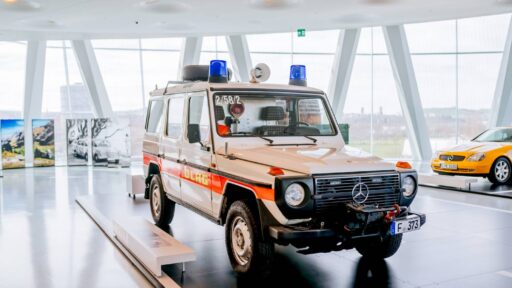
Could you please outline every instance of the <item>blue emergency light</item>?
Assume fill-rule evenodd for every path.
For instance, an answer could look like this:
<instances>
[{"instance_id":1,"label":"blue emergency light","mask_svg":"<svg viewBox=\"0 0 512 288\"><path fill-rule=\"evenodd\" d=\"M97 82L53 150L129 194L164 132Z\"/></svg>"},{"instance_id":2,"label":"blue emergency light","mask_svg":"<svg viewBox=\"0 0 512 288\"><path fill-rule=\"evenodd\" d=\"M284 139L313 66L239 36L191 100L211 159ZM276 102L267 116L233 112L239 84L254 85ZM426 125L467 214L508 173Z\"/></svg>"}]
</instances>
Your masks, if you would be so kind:
<instances>
[{"instance_id":1,"label":"blue emergency light","mask_svg":"<svg viewBox=\"0 0 512 288\"><path fill-rule=\"evenodd\" d=\"M291 65L290 70L290 74L289 85L303 86L307 86L306 69L305 65Z\"/></svg>"},{"instance_id":2,"label":"blue emergency light","mask_svg":"<svg viewBox=\"0 0 512 288\"><path fill-rule=\"evenodd\" d=\"M227 83L228 81L228 70L226 61L222 60L212 60L210 61L209 72L208 82L219 83Z\"/></svg>"}]
</instances>

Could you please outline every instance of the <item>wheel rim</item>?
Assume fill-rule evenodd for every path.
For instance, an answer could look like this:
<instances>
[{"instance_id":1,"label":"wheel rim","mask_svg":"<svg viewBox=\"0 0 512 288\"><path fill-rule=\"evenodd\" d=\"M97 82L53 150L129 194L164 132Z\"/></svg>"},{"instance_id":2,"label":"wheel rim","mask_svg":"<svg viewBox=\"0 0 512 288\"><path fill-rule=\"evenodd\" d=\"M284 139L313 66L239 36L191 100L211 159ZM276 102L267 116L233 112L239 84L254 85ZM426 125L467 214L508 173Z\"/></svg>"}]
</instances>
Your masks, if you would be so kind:
<instances>
[{"instance_id":1,"label":"wheel rim","mask_svg":"<svg viewBox=\"0 0 512 288\"><path fill-rule=\"evenodd\" d=\"M231 239L233 252L235 260L241 265L246 265L250 260L252 256L252 243L250 231L248 226L246 222L242 217L238 216L233 222L231 230Z\"/></svg>"},{"instance_id":2,"label":"wheel rim","mask_svg":"<svg viewBox=\"0 0 512 288\"><path fill-rule=\"evenodd\" d=\"M495 172L496 180L497 178L500 182L504 182L509 178L510 172L510 168L507 162L501 160L497 162L495 168Z\"/></svg>"},{"instance_id":3,"label":"wheel rim","mask_svg":"<svg viewBox=\"0 0 512 288\"><path fill-rule=\"evenodd\" d=\"M158 185L154 185L152 192L152 208L153 212L157 219L158 217L159 219L161 209L160 204L161 203L160 198L160 194L159 187Z\"/></svg>"}]
</instances>

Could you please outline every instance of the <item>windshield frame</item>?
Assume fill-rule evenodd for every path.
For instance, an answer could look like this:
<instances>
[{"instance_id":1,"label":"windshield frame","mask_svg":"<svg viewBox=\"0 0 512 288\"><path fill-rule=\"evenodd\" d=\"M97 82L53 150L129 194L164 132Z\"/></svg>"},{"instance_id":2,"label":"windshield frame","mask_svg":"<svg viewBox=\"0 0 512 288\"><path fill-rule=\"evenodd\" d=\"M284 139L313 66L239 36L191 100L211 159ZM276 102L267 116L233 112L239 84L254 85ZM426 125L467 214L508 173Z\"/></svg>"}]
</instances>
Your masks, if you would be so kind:
<instances>
[{"instance_id":1,"label":"windshield frame","mask_svg":"<svg viewBox=\"0 0 512 288\"><path fill-rule=\"evenodd\" d=\"M493 128L487 129L475 137L470 141L475 142L481 143L485 142L496 143L507 143L512 142L512 141L486 141L478 140L479 137L490 131L494 131L507 130L512 130L512 127L497 127Z\"/></svg>"},{"instance_id":2,"label":"windshield frame","mask_svg":"<svg viewBox=\"0 0 512 288\"><path fill-rule=\"evenodd\" d=\"M332 134L322 135L306 135L310 137L334 137L339 135L339 133L336 119L332 113L332 108L326 100L326 94L309 93L305 92L274 90L268 90L264 90L252 91L248 90L232 91L227 90L215 91L211 91L210 96L210 100L213 106L215 106L215 95L227 95L250 96L260 96L264 97L281 96L288 96L307 97L313 99L318 99L322 102L323 106L329 120L329 123L333 132ZM233 138L258 138L259 136L255 134L245 135L238 135L232 136L222 135L219 133L217 125L213 125L215 128L216 136L226 139ZM304 135L281 135L277 136L264 136L268 138L293 137L304 137ZM215 124L215 115L212 115L212 124Z\"/></svg>"}]
</instances>

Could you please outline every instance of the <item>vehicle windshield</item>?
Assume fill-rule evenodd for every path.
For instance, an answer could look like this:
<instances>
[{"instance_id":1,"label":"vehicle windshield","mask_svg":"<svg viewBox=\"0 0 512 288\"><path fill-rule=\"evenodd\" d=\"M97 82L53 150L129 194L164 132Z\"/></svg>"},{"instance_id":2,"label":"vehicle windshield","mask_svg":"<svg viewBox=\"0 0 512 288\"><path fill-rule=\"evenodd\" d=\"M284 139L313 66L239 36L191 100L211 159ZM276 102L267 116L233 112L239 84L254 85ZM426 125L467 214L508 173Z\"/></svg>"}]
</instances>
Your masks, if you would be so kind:
<instances>
[{"instance_id":1,"label":"vehicle windshield","mask_svg":"<svg viewBox=\"0 0 512 288\"><path fill-rule=\"evenodd\" d=\"M227 137L232 137L255 136L259 137L292 136L329 136L337 134L333 122L329 114L322 97L317 96L260 94L256 95L230 94L214 94L215 116L217 132L220 136Z\"/></svg>"},{"instance_id":2,"label":"vehicle windshield","mask_svg":"<svg viewBox=\"0 0 512 288\"><path fill-rule=\"evenodd\" d=\"M498 129L491 129L486 131L474 139L473 141L480 142L512 142L512 128L502 128Z\"/></svg>"}]
</instances>

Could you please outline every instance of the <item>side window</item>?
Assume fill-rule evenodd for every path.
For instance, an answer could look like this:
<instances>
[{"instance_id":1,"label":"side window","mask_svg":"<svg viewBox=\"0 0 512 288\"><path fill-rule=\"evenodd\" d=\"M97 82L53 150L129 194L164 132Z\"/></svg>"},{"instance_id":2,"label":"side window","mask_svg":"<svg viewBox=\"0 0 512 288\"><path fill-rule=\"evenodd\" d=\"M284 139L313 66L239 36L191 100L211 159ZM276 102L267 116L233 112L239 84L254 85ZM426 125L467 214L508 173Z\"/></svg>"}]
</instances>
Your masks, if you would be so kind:
<instances>
[{"instance_id":1,"label":"side window","mask_svg":"<svg viewBox=\"0 0 512 288\"><path fill-rule=\"evenodd\" d=\"M162 131L162 121L161 121L163 110L164 105L162 100L154 100L150 102L150 103L148 111L149 113L147 122L146 127L146 131L150 133L158 133Z\"/></svg>"},{"instance_id":2,"label":"side window","mask_svg":"<svg viewBox=\"0 0 512 288\"><path fill-rule=\"evenodd\" d=\"M192 125L197 125L199 129L200 138L201 142L207 140L210 132L209 117L208 102L206 96L202 95L203 96L194 96L190 97L188 119L189 128L191 124Z\"/></svg>"},{"instance_id":3,"label":"side window","mask_svg":"<svg viewBox=\"0 0 512 288\"><path fill-rule=\"evenodd\" d=\"M176 97L172 97L169 101L168 121L167 130L167 136L171 138L176 139L180 137L182 133L183 127L183 122L184 100L184 96L178 96Z\"/></svg>"}]
</instances>

